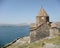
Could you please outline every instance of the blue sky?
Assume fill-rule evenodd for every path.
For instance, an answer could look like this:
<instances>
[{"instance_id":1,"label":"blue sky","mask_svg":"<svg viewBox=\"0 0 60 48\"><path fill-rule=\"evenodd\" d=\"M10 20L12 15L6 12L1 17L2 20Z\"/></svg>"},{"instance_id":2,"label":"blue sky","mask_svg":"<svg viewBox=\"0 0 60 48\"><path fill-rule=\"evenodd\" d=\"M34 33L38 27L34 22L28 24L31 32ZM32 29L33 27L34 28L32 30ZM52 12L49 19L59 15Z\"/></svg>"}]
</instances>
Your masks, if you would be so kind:
<instances>
[{"instance_id":1,"label":"blue sky","mask_svg":"<svg viewBox=\"0 0 60 48\"><path fill-rule=\"evenodd\" d=\"M0 0L0 24L14 24L27 23L29 24L36 21L36 18L37 14L39 11L42 5L43 7L48 14L50 18L50 21L55 22L60 21L60 0Z\"/></svg>"}]
</instances>

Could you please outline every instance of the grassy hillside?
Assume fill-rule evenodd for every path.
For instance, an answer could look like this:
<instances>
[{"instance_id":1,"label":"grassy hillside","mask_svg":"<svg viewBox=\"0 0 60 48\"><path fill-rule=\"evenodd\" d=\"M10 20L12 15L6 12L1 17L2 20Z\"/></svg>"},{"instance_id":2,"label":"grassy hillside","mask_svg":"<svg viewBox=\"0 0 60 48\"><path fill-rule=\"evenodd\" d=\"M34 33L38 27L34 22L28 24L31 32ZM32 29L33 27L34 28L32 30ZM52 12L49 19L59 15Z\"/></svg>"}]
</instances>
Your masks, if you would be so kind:
<instances>
[{"instance_id":1,"label":"grassy hillside","mask_svg":"<svg viewBox=\"0 0 60 48\"><path fill-rule=\"evenodd\" d=\"M45 39L39 40L35 42L28 44L27 43L25 44L20 45L20 43L17 44L15 43L10 46L4 48L42 48L44 44L45 46L45 43L50 43L48 44L52 43L58 45L60 45L60 36L59 36L51 39Z\"/></svg>"},{"instance_id":2,"label":"grassy hillside","mask_svg":"<svg viewBox=\"0 0 60 48\"><path fill-rule=\"evenodd\" d=\"M59 44L60 44L60 36L57 37L52 39L45 39L42 41L40 41L40 40L30 44L26 44L21 46L18 47L20 48L42 48L42 47L44 44L44 42L48 43Z\"/></svg>"}]
</instances>

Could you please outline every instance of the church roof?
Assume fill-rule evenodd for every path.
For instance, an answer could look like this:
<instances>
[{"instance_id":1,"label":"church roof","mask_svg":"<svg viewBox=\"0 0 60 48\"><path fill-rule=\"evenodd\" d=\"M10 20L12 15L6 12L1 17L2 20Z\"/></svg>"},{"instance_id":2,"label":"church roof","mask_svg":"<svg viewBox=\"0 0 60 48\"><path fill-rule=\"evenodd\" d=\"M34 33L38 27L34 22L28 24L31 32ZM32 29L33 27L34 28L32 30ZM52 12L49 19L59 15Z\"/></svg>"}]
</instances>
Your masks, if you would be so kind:
<instances>
[{"instance_id":1,"label":"church roof","mask_svg":"<svg viewBox=\"0 0 60 48\"><path fill-rule=\"evenodd\" d=\"M42 7L37 15L38 16L48 16L48 15Z\"/></svg>"}]
</instances>

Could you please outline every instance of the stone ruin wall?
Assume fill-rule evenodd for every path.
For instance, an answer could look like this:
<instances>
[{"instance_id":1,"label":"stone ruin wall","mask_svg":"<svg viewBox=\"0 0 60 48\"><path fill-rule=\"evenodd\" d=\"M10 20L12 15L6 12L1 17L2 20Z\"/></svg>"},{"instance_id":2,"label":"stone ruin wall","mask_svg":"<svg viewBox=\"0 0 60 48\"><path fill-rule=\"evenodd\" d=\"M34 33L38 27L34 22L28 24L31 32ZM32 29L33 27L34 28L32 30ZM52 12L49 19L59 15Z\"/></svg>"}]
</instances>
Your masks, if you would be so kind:
<instances>
[{"instance_id":1,"label":"stone ruin wall","mask_svg":"<svg viewBox=\"0 0 60 48\"><path fill-rule=\"evenodd\" d=\"M35 41L46 37L49 36L49 26L47 24L43 24L41 25L34 30L34 28L31 32L30 30L30 42L34 42Z\"/></svg>"}]
</instances>

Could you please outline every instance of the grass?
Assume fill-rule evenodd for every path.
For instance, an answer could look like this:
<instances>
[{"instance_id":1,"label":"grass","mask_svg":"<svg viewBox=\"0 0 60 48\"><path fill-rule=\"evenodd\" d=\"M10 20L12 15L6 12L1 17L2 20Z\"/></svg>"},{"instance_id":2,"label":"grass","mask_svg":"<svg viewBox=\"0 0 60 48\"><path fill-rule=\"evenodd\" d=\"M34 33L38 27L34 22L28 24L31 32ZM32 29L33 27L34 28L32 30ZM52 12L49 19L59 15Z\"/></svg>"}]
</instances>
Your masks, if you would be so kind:
<instances>
[{"instance_id":1,"label":"grass","mask_svg":"<svg viewBox=\"0 0 60 48\"><path fill-rule=\"evenodd\" d=\"M44 40L48 43L59 44L60 44L60 36L57 37L52 39L50 39Z\"/></svg>"},{"instance_id":2,"label":"grass","mask_svg":"<svg viewBox=\"0 0 60 48\"><path fill-rule=\"evenodd\" d=\"M41 47L45 44L43 44L44 42L56 44L60 44L60 36L57 37L52 39L45 39L42 41L39 40L39 41L34 42L30 44L25 44L21 46L18 47L21 48L43 48Z\"/></svg>"}]
</instances>

